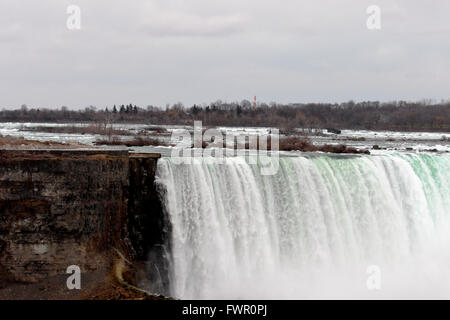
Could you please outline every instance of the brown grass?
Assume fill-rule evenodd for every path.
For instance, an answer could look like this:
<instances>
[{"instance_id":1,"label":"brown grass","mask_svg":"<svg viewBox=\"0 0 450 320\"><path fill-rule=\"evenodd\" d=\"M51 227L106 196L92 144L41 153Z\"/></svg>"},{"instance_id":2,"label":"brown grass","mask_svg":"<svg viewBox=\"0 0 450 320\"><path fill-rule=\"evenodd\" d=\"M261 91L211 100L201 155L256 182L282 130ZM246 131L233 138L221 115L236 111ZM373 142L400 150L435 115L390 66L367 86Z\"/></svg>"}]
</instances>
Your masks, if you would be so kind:
<instances>
[{"instance_id":1,"label":"brown grass","mask_svg":"<svg viewBox=\"0 0 450 320\"><path fill-rule=\"evenodd\" d=\"M141 146L166 146L167 144L155 138L147 137L136 136L132 139L122 140L117 137L113 137L113 138L109 140L107 139L99 139L94 142L95 145L123 145L128 147Z\"/></svg>"},{"instance_id":2,"label":"brown grass","mask_svg":"<svg viewBox=\"0 0 450 320\"><path fill-rule=\"evenodd\" d=\"M330 145L328 144L320 146L317 146L311 143L310 139L303 137L289 137L285 138L280 138L278 151L291 151L314 152L319 152L317 151L332 153L343 153L366 154L370 154L370 151L365 149L359 150L355 148L346 146L341 144L339 145ZM271 143L271 140L267 140L267 150L273 150ZM258 138L256 150L260 150L259 140ZM251 149L248 143L245 144L245 149ZM234 149L238 148L235 144ZM204 149L207 146L203 146Z\"/></svg>"},{"instance_id":3,"label":"brown grass","mask_svg":"<svg viewBox=\"0 0 450 320\"><path fill-rule=\"evenodd\" d=\"M338 145L332 145L326 144L321 146L317 146L311 143L309 139L294 137L289 138L284 138L280 139L279 144L279 151L292 151L315 152L320 151L330 153L357 153L370 154L370 151L366 150L359 150L355 148L346 146L342 144Z\"/></svg>"},{"instance_id":4,"label":"brown grass","mask_svg":"<svg viewBox=\"0 0 450 320\"><path fill-rule=\"evenodd\" d=\"M55 142L45 141L27 140L21 137L17 137L5 136L0 135L0 146L11 146L18 147L22 146L41 147L71 147L80 146L80 144L76 143L69 143Z\"/></svg>"}]
</instances>

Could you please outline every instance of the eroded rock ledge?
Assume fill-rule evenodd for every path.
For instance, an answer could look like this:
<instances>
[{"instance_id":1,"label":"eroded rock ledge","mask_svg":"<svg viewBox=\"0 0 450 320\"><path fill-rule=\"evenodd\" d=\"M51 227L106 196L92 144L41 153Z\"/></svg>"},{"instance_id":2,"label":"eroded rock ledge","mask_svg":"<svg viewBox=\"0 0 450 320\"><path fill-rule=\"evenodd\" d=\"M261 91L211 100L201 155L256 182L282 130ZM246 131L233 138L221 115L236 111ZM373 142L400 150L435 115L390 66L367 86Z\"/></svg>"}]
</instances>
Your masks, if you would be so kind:
<instances>
[{"instance_id":1,"label":"eroded rock ledge","mask_svg":"<svg viewBox=\"0 0 450 320\"><path fill-rule=\"evenodd\" d=\"M78 150L0 150L0 298L66 298L89 297L90 293L82 290L68 291L66 285L66 268L71 265L78 265L82 271L82 287L92 291L108 282L117 259L116 250L137 267L127 274L128 281L135 286L136 277L142 278L147 253L163 244L166 238L163 223L163 211L154 187L154 177L159 154L145 154L131 155L126 151ZM17 291L31 289L24 295ZM54 293L46 295L49 290Z\"/></svg>"}]
</instances>

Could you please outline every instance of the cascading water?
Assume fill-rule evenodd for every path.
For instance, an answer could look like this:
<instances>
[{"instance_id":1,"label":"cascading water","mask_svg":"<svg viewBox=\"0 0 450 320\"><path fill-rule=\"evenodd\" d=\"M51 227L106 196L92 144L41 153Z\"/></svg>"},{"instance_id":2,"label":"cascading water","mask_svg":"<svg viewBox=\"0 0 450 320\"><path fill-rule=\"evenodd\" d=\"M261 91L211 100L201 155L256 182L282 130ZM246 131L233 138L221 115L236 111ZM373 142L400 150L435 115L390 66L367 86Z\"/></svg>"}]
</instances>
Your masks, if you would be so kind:
<instances>
[{"instance_id":1,"label":"cascading water","mask_svg":"<svg viewBox=\"0 0 450 320\"><path fill-rule=\"evenodd\" d=\"M164 204L172 226L171 251L171 293L174 297L199 299L244 298L257 299L340 298L450 298L450 155L391 154L375 156L339 157L322 155L311 157L280 157L277 174L265 176L260 173L260 164L250 165L243 156L226 158L223 164L206 163L203 159L194 159L192 164L176 164L169 158L159 159L156 182L164 191ZM373 265L379 268L380 291L367 288L368 267Z\"/></svg>"}]
</instances>

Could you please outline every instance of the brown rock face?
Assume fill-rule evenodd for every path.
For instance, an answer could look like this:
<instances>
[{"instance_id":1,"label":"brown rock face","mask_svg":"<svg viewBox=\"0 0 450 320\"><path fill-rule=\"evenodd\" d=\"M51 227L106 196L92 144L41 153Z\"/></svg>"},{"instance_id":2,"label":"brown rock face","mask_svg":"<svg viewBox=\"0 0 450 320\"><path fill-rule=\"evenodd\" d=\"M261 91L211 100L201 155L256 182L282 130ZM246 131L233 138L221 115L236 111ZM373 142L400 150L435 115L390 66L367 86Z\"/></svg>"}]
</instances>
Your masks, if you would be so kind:
<instances>
[{"instance_id":1,"label":"brown rock face","mask_svg":"<svg viewBox=\"0 0 450 320\"><path fill-rule=\"evenodd\" d=\"M156 242L161 241L161 234L153 239L146 234L147 223L157 222L163 216L157 196L151 195L150 200L145 200L149 192L153 192L153 181L158 155L144 155L130 158L127 151L79 151L73 150L59 151L55 150L43 151L0 151L0 287L19 282L28 283L39 282L52 276L65 275L68 265L78 265L84 273L108 269L111 264L111 250L116 248L131 260L142 260L152 241ZM139 194L141 190L145 191L143 195Z\"/></svg>"}]
</instances>

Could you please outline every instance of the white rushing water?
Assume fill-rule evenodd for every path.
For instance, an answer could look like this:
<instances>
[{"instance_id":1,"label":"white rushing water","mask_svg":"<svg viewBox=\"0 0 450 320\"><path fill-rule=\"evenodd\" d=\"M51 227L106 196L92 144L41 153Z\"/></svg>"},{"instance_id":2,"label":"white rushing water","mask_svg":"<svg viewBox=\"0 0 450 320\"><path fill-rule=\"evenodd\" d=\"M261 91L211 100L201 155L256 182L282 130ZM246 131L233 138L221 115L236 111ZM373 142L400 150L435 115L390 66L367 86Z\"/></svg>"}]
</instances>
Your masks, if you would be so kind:
<instances>
[{"instance_id":1,"label":"white rushing water","mask_svg":"<svg viewBox=\"0 0 450 320\"><path fill-rule=\"evenodd\" d=\"M450 298L450 155L410 154L397 154L354 157L280 157L280 167L276 175L262 176L258 165L249 165L243 157L227 158L224 164L208 164L197 158L192 165L175 165L170 158L163 158L158 162L157 181L164 194L165 206L172 225L172 253L171 292L174 297L200 299L242 299L355 298L367 299L390 298ZM376 278L381 290L368 290L367 281L373 281L371 268L366 268L376 265Z\"/></svg>"}]
</instances>

